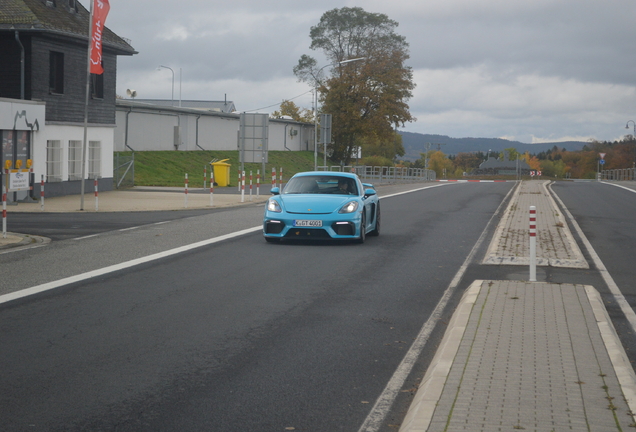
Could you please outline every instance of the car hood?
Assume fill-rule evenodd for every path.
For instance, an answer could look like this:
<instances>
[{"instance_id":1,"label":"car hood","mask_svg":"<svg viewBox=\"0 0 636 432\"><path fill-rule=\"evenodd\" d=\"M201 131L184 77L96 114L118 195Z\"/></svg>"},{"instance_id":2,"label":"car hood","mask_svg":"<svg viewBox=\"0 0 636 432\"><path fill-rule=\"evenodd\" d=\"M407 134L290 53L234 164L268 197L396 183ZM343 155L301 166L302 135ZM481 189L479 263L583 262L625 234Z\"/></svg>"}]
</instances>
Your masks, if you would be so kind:
<instances>
[{"instance_id":1,"label":"car hood","mask_svg":"<svg viewBox=\"0 0 636 432\"><path fill-rule=\"evenodd\" d=\"M338 195L327 195L305 194L291 195L281 195L281 200L286 212L300 214L326 214L336 212L348 202L356 199L356 196Z\"/></svg>"}]
</instances>

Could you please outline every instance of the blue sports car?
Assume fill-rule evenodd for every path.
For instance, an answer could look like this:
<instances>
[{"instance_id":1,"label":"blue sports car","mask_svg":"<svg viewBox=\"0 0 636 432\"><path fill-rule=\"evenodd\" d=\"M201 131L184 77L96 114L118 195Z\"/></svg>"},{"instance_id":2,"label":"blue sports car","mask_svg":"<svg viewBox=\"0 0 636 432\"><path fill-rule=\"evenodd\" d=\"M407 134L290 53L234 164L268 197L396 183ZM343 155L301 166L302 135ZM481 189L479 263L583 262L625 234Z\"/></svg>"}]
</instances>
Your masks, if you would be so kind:
<instances>
[{"instance_id":1,"label":"blue sports car","mask_svg":"<svg viewBox=\"0 0 636 432\"><path fill-rule=\"evenodd\" d=\"M349 173L316 171L299 173L292 177L281 192L278 188L272 188L271 192L273 196L266 202L264 214L263 233L266 240L272 242L284 239L351 239L363 244L367 235L380 235L380 204L378 195L372 185L362 183L355 174Z\"/></svg>"}]
</instances>

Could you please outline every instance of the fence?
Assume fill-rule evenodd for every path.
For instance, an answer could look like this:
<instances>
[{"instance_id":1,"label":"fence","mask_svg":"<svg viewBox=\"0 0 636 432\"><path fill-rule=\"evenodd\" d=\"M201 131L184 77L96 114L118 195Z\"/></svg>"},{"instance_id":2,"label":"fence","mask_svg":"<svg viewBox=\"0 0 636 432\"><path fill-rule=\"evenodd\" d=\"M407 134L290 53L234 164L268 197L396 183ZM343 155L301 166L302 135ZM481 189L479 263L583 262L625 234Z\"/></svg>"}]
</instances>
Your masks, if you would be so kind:
<instances>
[{"instance_id":1,"label":"fence","mask_svg":"<svg viewBox=\"0 0 636 432\"><path fill-rule=\"evenodd\" d=\"M636 180L636 168L628 168L626 169L617 169L605 170L600 172L600 180L613 180L617 181L626 180Z\"/></svg>"},{"instance_id":2,"label":"fence","mask_svg":"<svg viewBox=\"0 0 636 432\"><path fill-rule=\"evenodd\" d=\"M134 152L130 154L125 154L115 153L114 157L113 182L116 189L128 188L134 186Z\"/></svg>"},{"instance_id":3,"label":"fence","mask_svg":"<svg viewBox=\"0 0 636 432\"><path fill-rule=\"evenodd\" d=\"M330 167L322 166L317 167L318 170L323 171L353 172L353 169L362 181L376 184L391 183L399 183L423 181L432 181L436 180L436 175L435 171L421 168L417 168L378 166L352 165L350 166L334 166Z\"/></svg>"}]
</instances>

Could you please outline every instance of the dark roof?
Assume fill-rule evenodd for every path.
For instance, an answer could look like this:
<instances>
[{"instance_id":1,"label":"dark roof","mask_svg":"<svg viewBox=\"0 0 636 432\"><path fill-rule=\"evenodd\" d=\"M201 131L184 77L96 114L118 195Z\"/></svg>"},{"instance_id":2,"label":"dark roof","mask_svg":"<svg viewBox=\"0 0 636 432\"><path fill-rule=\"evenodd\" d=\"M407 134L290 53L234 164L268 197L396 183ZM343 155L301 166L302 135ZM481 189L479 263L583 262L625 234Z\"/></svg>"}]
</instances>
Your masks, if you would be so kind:
<instances>
[{"instance_id":1,"label":"dark roof","mask_svg":"<svg viewBox=\"0 0 636 432\"><path fill-rule=\"evenodd\" d=\"M520 169L530 169L530 167L524 159L518 160L509 160L508 152L504 151L504 156L503 160L491 158L489 158L481 164L480 163L479 169L485 169L489 168L498 169L514 169L519 164Z\"/></svg>"},{"instance_id":2,"label":"dark roof","mask_svg":"<svg viewBox=\"0 0 636 432\"><path fill-rule=\"evenodd\" d=\"M214 101L192 100L181 100L181 107L214 111L229 113L237 111L232 101ZM179 107L179 101L175 99L174 101L170 99L148 99L136 98L134 101L156 105L161 106L170 106Z\"/></svg>"},{"instance_id":3,"label":"dark roof","mask_svg":"<svg viewBox=\"0 0 636 432\"><path fill-rule=\"evenodd\" d=\"M0 30L16 30L28 32L47 32L81 39L88 40L90 13L76 0L77 12L73 11L69 6L69 0L0 0ZM114 49L118 54L129 55L136 54L134 48L124 39L118 36L106 27L103 34L103 44L106 49ZM54 6L46 4L56 4Z\"/></svg>"}]
</instances>

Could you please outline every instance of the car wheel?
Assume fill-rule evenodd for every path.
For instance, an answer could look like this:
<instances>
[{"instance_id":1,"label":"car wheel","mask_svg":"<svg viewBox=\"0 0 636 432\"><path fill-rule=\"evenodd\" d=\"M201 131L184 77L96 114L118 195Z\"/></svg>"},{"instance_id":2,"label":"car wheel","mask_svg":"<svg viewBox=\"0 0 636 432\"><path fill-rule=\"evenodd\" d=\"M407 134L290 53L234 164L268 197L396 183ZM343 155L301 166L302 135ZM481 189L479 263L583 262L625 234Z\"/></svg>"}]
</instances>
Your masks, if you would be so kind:
<instances>
[{"instance_id":1,"label":"car wheel","mask_svg":"<svg viewBox=\"0 0 636 432\"><path fill-rule=\"evenodd\" d=\"M380 209L380 205L379 201L376 205L375 225L374 230L373 230L368 234L371 236L379 236L380 233L381 215Z\"/></svg>"},{"instance_id":2,"label":"car wheel","mask_svg":"<svg viewBox=\"0 0 636 432\"><path fill-rule=\"evenodd\" d=\"M363 211L360 229L360 234L356 242L360 244L364 243L366 238L366 217L364 213Z\"/></svg>"}]
</instances>

